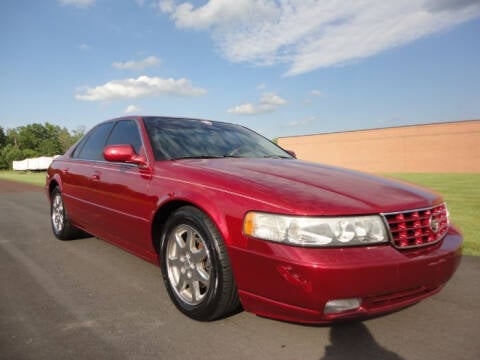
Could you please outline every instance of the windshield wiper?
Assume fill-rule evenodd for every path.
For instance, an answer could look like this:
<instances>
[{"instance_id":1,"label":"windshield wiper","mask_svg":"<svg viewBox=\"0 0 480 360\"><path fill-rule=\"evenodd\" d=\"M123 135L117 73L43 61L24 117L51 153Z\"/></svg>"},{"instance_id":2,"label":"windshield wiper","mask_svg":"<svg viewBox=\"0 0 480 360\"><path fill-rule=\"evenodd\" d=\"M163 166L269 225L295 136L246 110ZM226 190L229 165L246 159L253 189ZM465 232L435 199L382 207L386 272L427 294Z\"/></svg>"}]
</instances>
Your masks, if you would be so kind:
<instances>
[{"instance_id":1,"label":"windshield wiper","mask_svg":"<svg viewBox=\"0 0 480 360\"><path fill-rule=\"evenodd\" d=\"M185 156L172 158L169 160L173 161L175 160L194 159L211 159L232 158L258 158L258 156L252 156L228 155L193 155L191 156ZM283 159L291 159L291 157L284 156L278 155L267 155L263 156L260 156L260 158Z\"/></svg>"},{"instance_id":2,"label":"windshield wiper","mask_svg":"<svg viewBox=\"0 0 480 360\"><path fill-rule=\"evenodd\" d=\"M175 161L173 160L191 159L209 159L220 158L224 158L224 156L212 155L200 155L196 156L195 155L191 156L186 156L171 158L170 160Z\"/></svg>"},{"instance_id":3,"label":"windshield wiper","mask_svg":"<svg viewBox=\"0 0 480 360\"><path fill-rule=\"evenodd\" d=\"M263 158L280 159L291 159L293 158L288 156L274 155L266 155L261 157Z\"/></svg>"}]
</instances>

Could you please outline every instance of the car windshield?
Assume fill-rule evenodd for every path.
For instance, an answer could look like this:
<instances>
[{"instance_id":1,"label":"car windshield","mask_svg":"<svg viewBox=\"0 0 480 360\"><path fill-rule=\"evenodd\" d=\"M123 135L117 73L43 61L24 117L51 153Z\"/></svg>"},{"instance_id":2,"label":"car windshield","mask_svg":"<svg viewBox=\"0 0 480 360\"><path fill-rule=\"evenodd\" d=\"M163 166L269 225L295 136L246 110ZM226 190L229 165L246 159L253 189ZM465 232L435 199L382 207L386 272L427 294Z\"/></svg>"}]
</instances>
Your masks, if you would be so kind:
<instances>
[{"instance_id":1,"label":"car windshield","mask_svg":"<svg viewBox=\"0 0 480 360\"><path fill-rule=\"evenodd\" d=\"M155 155L156 160L170 160L192 158L219 158L232 157L265 158L279 158L292 159L291 155L270 141L254 132L241 126L225 123L202 120L149 117L148 117L144 119L146 127Z\"/></svg>"}]
</instances>

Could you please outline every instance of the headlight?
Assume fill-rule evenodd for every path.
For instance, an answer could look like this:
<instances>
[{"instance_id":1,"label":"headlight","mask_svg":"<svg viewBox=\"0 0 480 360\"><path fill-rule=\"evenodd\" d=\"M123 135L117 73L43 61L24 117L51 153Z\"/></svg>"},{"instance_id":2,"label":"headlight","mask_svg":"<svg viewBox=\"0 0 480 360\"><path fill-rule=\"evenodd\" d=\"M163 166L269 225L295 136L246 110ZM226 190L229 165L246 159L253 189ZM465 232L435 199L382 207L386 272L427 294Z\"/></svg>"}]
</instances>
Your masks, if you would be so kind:
<instances>
[{"instance_id":1,"label":"headlight","mask_svg":"<svg viewBox=\"0 0 480 360\"><path fill-rule=\"evenodd\" d=\"M334 247L364 245L383 243L389 240L385 226L380 216L375 215L363 216L333 217L306 217L288 216L257 212L248 212L244 219L243 230L245 235L261 239L295 245L317 247Z\"/></svg>"}]
</instances>

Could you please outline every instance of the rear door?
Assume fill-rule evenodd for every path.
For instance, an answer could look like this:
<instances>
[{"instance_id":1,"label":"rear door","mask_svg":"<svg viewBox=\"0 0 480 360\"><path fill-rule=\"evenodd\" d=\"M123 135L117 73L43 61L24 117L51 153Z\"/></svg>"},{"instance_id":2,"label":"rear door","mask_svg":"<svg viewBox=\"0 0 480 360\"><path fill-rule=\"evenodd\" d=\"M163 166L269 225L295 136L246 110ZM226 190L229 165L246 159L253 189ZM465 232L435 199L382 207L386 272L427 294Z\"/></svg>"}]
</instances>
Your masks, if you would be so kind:
<instances>
[{"instance_id":1,"label":"rear door","mask_svg":"<svg viewBox=\"0 0 480 360\"><path fill-rule=\"evenodd\" d=\"M95 229L90 226L95 225L92 200L89 188L94 170L98 163L104 162L102 153L106 140L114 126L114 122L107 122L99 125L92 129L78 145L72 153L69 160L62 164L62 188L65 204L71 218L72 222L93 233Z\"/></svg>"}]
</instances>

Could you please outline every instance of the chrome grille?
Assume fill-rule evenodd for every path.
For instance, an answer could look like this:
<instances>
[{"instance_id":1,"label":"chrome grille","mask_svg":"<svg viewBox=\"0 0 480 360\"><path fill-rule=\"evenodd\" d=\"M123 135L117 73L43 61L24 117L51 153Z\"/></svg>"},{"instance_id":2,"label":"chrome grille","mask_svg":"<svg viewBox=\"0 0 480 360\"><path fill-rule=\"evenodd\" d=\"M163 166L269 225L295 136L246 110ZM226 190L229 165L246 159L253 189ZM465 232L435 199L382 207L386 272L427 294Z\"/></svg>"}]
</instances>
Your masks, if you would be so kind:
<instances>
[{"instance_id":1,"label":"chrome grille","mask_svg":"<svg viewBox=\"0 0 480 360\"><path fill-rule=\"evenodd\" d=\"M445 204L441 204L430 208L393 213L383 214L388 224L391 237L394 246L401 249L419 247L433 244L439 241L444 237L448 230L449 223L448 218L448 212Z\"/></svg>"}]
</instances>

